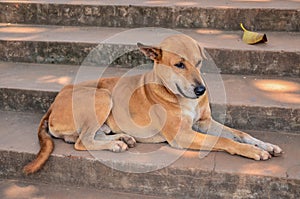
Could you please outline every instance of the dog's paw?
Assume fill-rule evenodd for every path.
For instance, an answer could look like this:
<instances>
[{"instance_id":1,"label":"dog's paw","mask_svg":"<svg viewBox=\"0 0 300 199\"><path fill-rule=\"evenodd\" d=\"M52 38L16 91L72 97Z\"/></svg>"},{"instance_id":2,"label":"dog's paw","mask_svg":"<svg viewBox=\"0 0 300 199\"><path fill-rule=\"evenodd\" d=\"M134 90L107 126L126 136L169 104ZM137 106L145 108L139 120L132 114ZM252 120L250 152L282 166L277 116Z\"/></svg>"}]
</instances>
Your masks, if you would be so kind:
<instances>
[{"instance_id":1,"label":"dog's paw","mask_svg":"<svg viewBox=\"0 0 300 199\"><path fill-rule=\"evenodd\" d=\"M283 151L279 146L275 145L265 142L262 141L257 139L250 136L249 136L245 138L244 137L244 141L245 143L253 145L265 151L266 151L273 156L280 156L283 152Z\"/></svg>"},{"instance_id":2,"label":"dog's paw","mask_svg":"<svg viewBox=\"0 0 300 199\"><path fill-rule=\"evenodd\" d=\"M124 142L131 148L135 147L136 145L136 140L132 137L128 135L124 135L120 137L120 140Z\"/></svg>"},{"instance_id":3,"label":"dog's paw","mask_svg":"<svg viewBox=\"0 0 300 199\"><path fill-rule=\"evenodd\" d=\"M121 141L113 141L111 146L110 150L114 152L122 152L128 150L128 146L125 142Z\"/></svg>"},{"instance_id":4,"label":"dog's paw","mask_svg":"<svg viewBox=\"0 0 300 199\"><path fill-rule=\"evenodd\" d=\"M282 155L283 151L279 146L268 143L265 143L266 146L265 149L267 151L273 156L278 156Z\"/></svg>"},{"instance_id":5,"label":"dog's paw","mask_svg":"<svg viewBox=\"0 0 300 199\"><path fill-rule=\"evenodd\" d=\"M258 160L267 160L271 158L272 157L270 153L267 151L262 149L255 146L246 144L245 147L246 147L240 155L247 157L251 159Z\"/></svg>"},{"instance_id":6,"label":"dog's paw","mask_svg":"<svg viewBox=\"0 0 300 199\"><path fill-rule=\"evenodd\" d=\"M105 124L104 124L97 130L100 132L105 132L103 133L107 134L111 133L111 130L109 126Z\"/></svg>"},{"instance_id":7,"label":"dog's paw","mask_svg":"<svg viewBox=\"0 0 300 199\"><path fill-rule=\"evenodd\" d=\"M253 159L258 160L266 160L271 159L272 155L271 157L270 153L264 150L262 150L258 148L257 147L258 151L258 153L257 151L254 157L256 157Z\"/></svg>"}]
</instances>

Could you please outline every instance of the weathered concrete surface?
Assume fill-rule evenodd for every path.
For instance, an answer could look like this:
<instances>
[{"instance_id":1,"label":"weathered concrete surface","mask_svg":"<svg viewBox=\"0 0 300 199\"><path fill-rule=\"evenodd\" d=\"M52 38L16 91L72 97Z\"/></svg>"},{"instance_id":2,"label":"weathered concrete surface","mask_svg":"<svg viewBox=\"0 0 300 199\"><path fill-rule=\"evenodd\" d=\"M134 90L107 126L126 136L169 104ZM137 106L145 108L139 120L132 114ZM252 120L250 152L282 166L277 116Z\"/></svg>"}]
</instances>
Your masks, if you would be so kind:
<instances>
[{"instance_id":1,"label":"weathered concrete surface","mask_svg":"<svg viewBox=\"0 0 300 199\"><path fill-rule=\"evenodd\" d=\"M276 133L252 132L251 134L263 140L280 145L285 152L282 157L277 157L267 161L255 161L221 152L211 152L203 158L199 158L199 152L193 151L186 151L174 162L165 168L155 170L169 157L182 151L169 148L166 144L139 144L127 152L118 154L106 151L100 151L93 153L75 151L72 145L67 144L60 140L55 140L55 148L54 153L41 171L31 176L24 176L21 172L22 167L33 158L38 149L38 143L36 131L41 115L32 113L0 112L0 132L1 136L0 145L0 178L27 180L43 183L77 187L86 187L100 189L110 189L134 193L153 194L161 196L171 196L181 198L300 198L300 167L299 148L300 136L283 133ZM129 169L130 173L111 168L112 164L114 168ZM161 150L158 156L152 156L150 152ZM139 172L149 168L153 170L147 173Z\"/></svg>"},{"instance_id":2,"label":"weathered concrete surface","mask_svg":"<svg viewBox=\"0 0 300 199\"><path fill-rule=\"evenodd\" d=\"M242 35L242 31L225 31L202 29L185 30L181 29L146 28L138 29L110 28L84 27L35 26L29 25L20 25L0 24L0 49L6 49L0 52L0 60L4 61L64 64L72 64L79 65L83 63L93 65L106 65L111 63L124 67L133 67L145 63L149 63L145 56L137 50L136 42L141 42L147 44L158 44L167 36L180 33L186 34L192 37L201 43L206 48L206 54L210 57L209 61L214 63L223 73L238 74L256 74L299 77L300 73L300 64L299 60L300 52L299 48L300 42L300 33L272 32L267 33L269 41L267 44L255 45L247 45L241 39Z\"/></svg>"},{"instance_id":3,"label":"weathered concrete surface","mask_svg":"<svg viewBox=\"0 0 300 199\"><path fill-rule=\"evenodd\" d=\"M0 197L3 199L13 199L11 198L20 199L38 198L57 199L83 199L81 198L90 199L138 199L142 198L149 199L161 199L165 197L145 195L121 192L108 190L98 189L94 188L94 189L83 187L76 187L60 185L42 183L20 180L0 179Z\"/></svg>"},{"instance_id":4,"label":"weathered concrete surface","mask_svg":"<svg viewBox=\"0 0 300 199\"><path fill-rule=\"evenodd\" d=\"M212 103L219 104L227 103L230 105L235 105L256 106L261 107L268 106L282 108L290 107L293 108L299 108L300 104L299 96L300 92L300 82L299 78L282 77L280 78L276 77L241 75L234 75L202 72L202 76L208 86ZM130 76L145 73L153 69L151 64L144 67L136 68L99 67L64 65L38 64L20 63L4 62L0 62L0 88L7 88L25 90L30 91L30 90L50 92L58 92L63 86L84 81L93 80L105 77L115 77ZM208 70L204 65L202 70ZM223 100L223 96L227 98Z\"/></svg>"},{"instance_id":5,"label":"weathered concrete surface","mask_svg":"<svg viewBox=\"0 0 300 199\"><path fill-rule=\"evenodd\" d=\"M207 84L209 90L213 113L214 118L220 121L225 121L226 124L233 127L243 129L251 129L273 131L287 131L295 133L300 132L300 96L300 85L299 78L274 78L234 75L221 75L213 73L206 73L202 75ZM65 85L76 82L97 79L101 77L106 77L127 75L142 74L151 68L131 69L108 67L110 68L61 65L50 65L18 63L9 63L1 62L0 67L0 110L7 110L37 112L45 112L53 101L58 91Z\"/></svg>"},{"instance_id":6,"label":"weathered concrete surface","mask_svg":"<svg viewBox=\"0 0 300 199\"><path fill-rule=\"evenodd\" d=\"M17 1L5 0L0 3L1 14L0 17L0 22L11 23L43 24L56 25L106 26L117 27L139 27L144 26L148 27L187 28L213 28L235 30L239 29L239 23L243 22L252 29L261 30L290 31L299 31L300 26L299 21L300 16L299 11L299 2L295 1L242 2L238 1L221 1L213 0L181 2L177 0L175 1L138 1L134 0L120 1L76 1L75 3L72 1L29 1L23 2Z\"/></svg>"},{"instance_id":7,"label":"weathered concrete surface","mask_svg":"<svg viewBox=\"0 0 300 199\"><path fill-rule=\"evenodd\" d=\"M161 6L177 6L190 7L188 6L197 7L206 7L204 8L217 7L240 8L262 8L285 9L295 9L300 5L298 4L299 0L293 0L285 1L281 0L273 1L247 1L225 0L204 0L200 1L196 0L190 0L187 2L183 2L180 0L158 1L138 0L124 0L120 1L116 0L103 0L99 1L87 0L77 0L76 2L68 0L59 0L61 1L53 0L45 0L41 1L37 0L26 0L26 2L37 3L61 4L72 5L82 4L91 5L121 5L144 6L154 7ZM2 0L2 2L6 2L10 3L17 2L21 2L14 0Z\"/></svg>"}]
</instances>

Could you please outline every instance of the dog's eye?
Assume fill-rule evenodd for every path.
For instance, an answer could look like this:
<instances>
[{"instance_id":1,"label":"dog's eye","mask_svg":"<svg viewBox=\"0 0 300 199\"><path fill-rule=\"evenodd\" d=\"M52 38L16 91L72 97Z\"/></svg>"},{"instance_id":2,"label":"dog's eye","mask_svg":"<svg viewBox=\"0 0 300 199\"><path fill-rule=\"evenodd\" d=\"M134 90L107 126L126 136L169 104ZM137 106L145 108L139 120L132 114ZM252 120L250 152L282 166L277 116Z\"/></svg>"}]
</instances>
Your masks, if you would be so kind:
<instances>
[{"instance_id":1,"label":"dog's eye","mask_svg":"<svg viewBox=\"0 0 300 199\"><path fill-rule=\"evenodd\" d=\"M173 66L176 66L177 68L184 69L185 68L185 64L181 62L178 63Z\"/></svg>"}]
</instances>

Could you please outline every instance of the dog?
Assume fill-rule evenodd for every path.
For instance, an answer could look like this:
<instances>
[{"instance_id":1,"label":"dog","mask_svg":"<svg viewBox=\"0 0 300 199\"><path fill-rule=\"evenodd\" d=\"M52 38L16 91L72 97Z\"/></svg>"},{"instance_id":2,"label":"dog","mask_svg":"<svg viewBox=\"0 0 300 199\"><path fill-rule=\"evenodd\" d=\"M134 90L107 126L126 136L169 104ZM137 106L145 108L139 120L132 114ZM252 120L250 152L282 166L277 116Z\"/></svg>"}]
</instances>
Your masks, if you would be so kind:
<instances>
[{"instance_id":1,"label":"dog","mask_svg":"<svg viewBox=\"0 0 300 199\"><path fill-rule=\"evenodd\" d=\"M59 93L47 112L42 118L38 130L38 136L40 144L40 150L35 159L23 168L24 174L31 174L41 169L54 149L52 137L64 139L66 143L74 143L75 150L109 150L115 152L121 152L135 146L136 142L153 143L167 142L172 147L183 149L223 151L256 160L266 160L274 156L278 156L283 152L280 147L257 139L244 132L227 127L213 120L209 103L208 93L205 83L201 77L200 70L203 61L206 57L200 44L193 39L182 34L176 34L166 38L157 46L150 46L139 43L137 45L142 53L153 61L153 70L144 74L127 77L100 78L99 80L85 82L74 85L67 85ZM222 128L222 133L218 136L217 130Z\"/></svg>"}]
</instances>

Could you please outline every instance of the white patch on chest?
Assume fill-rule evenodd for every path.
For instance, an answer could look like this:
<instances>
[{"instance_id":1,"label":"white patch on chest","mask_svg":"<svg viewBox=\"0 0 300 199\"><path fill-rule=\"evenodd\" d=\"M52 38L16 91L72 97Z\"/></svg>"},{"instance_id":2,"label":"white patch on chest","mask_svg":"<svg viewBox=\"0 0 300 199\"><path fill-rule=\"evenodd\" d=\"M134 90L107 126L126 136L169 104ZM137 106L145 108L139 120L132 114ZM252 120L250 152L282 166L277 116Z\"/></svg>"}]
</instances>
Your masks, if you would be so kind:
<instances>
[{"instance_id":1,"label":"white patch on chest","mask_svg":"<svg viewBox=\"0 0 300 199\"><path fill-rule=\"evenodd\" d=\"M185 117L190 117L193 121L194 122L198 120L199 120L200 114L200 109L198 105L198 103L199 103L197 99L191 99L183 98L180 100L182 115Z\"/></svg>"}]
</instances>

